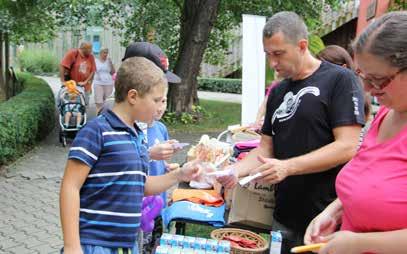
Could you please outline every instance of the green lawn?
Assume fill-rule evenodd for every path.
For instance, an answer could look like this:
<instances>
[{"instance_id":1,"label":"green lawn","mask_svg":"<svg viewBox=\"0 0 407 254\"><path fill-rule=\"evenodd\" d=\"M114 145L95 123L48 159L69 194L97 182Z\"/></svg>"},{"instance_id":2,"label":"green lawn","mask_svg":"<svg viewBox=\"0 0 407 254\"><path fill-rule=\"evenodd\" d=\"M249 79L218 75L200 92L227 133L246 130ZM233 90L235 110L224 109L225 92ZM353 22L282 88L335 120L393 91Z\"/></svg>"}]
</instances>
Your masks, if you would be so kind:
<instances>
[{"instance_id":1,"label":"green lawn","mask_svg":"<svg viewBox=\"0 0 407 254\"><path fill-rule=\"evenodd\" d=\"M211 238L210 235L211 232L217 228L215 228L210 226L194 224L188 224L187 222L186 227L185 235L190 236L206 238Z\"/></svg>"},{"instance_id":2,"label":"green lawn","mask_svg":"<svg viewBox=\"0 0 407 254\"><path fill-rule=\"evenodd\" d=\"M0 103L4 101L5 101L5 95L2 90L1 88L0 91Z\"/></svg>"},{"instance_id":3,"label":"green lawn","mask_svg":"<svg viewBox=\"0 0 407 254\"><path fill-rule=\"evenodd\" d=\"M200 105L208 114L199 123L186 125L181 123L170 124L166 124L170 132L185 132L190 133L213 132L218 132L226 129L230 125L239 124L241 120L241 104L235 103L222 102L209 100L200 100Z\"/></svg>"}]
</instances>

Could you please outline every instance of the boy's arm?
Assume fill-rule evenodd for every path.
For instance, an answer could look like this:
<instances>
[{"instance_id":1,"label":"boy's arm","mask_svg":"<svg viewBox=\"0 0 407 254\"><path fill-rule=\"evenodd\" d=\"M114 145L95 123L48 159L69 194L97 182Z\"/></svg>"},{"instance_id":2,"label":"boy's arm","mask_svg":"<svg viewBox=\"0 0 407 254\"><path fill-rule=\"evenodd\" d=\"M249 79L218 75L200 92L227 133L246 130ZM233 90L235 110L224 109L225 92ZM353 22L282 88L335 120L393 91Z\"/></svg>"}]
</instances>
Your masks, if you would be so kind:
<instances>
[{"instance_id":1,"label":"boy's arm","mask_svg":"<svg viewBox=\"0 0 407 254\"><path fill-rule=\"evenodd\" d=\"M60 197L60 211L64 245L64 253L75 253L77 254L82 253L79 234L79 219L80 199L79 192L91 168L81 161L69 159L66 166L64 175L61 186Z\"/></svg>"},{"instance_id":2,"label":"boy's arm","mask_svg":"<svg viewBox=\"0 0 407 254\"><path fill-rule=\"evenodd\" d=\"M164 175L156 176L147 176L145 186L144 195L146 196L155 195L164 192L172 186L182 181L187 182L194 179L198 177L199 173L199 167L197 161L192 161L187 163L181 168L179 168Z\"/></svg>"},{"instance_id":3,"label":"boy's arm","mask_svg":"<svg viewBox=\"0 0 407 254\"><path fill-rule=\"evenodd\" d=\"M164 192L171 187L181 181L179 179L179 174L178 170L175 170L164 175L154 176L147 176L144 193L145 196L155 195Z\"/></svg>"}]
</instances>

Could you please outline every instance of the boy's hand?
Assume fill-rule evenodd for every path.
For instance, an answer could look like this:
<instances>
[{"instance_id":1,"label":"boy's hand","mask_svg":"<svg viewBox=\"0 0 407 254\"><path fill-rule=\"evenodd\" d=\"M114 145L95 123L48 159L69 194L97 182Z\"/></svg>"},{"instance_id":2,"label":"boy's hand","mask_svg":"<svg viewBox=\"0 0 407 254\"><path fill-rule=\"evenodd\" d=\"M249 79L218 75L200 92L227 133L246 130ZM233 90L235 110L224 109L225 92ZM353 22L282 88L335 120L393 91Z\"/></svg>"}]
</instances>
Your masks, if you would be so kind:
<instances>
[{"instance_id":1,"label":"boy's hand","mask_svg":"<svg viewBox=\"0 0 407 254\"><path fill-rule=\"evenodd\" d=\"M165 142L172 145L174 149L174 153L175 153L183 149L183 147L189 145L188 143L181 143L177 140L176 139L172 139Z\"/></svg>"},{"instance_id":2,"label":"boy's hand","mask_svg":"<svg viewBox=\"0 0 407 254\"><path fill-rule=\"evenodd\" d=\"M166 170L169 172L173 171L181 167L180 166L178 163L168 163L170 164L166 164Z\"/></svg>"},{"instance_id":3,"label":"boy's hand","mask_svg":"<svg viewBox=\"0 0 407 254\"><path fill-rule=\"evenodd\" d=\"M175 151L175 150L171 142L169 141L165 143L160 143L155 145L149 149L149 154L151 159L156 160L166 160L170 159L173 155Z\"/></svg>"},{"instance_id":4,"label":"boy's hand","mask_svg":"<svg viewBox=\"0 0 407 254\"><path fill-rule=\"evenodd\" d=\"M201 172L201 170L197 161L195 159L194 161L188 162L183 165L183 167L178 169L177 171L177 175L178 181L188 182L192 180L194 180L198 178Z\"/></svg>"}]
</instances>

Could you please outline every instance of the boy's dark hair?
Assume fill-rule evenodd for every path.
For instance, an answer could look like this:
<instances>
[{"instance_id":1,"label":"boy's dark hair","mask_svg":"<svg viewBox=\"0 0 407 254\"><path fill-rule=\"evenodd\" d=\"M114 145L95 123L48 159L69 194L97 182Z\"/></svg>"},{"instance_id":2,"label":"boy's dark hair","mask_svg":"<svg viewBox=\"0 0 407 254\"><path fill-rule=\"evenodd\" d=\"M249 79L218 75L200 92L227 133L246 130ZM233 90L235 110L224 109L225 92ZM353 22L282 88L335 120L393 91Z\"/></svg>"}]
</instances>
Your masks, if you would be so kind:
<instances>
[{"instance_id":1,"label":"boy's dark hair","mask_svg":"<svg viewBox=\"0 0 407 254\"><path fill-rule=\"evenodd\" d=\"M134 89L142 96L150 92L151 89L156 86L161 84L163 85L167 85L167 81L162 70L149 60L143 57L131 57L123 61L117 73L115 84L115 102L119 103L125 101L129 90Z\"/></svg>"}]
</instances>

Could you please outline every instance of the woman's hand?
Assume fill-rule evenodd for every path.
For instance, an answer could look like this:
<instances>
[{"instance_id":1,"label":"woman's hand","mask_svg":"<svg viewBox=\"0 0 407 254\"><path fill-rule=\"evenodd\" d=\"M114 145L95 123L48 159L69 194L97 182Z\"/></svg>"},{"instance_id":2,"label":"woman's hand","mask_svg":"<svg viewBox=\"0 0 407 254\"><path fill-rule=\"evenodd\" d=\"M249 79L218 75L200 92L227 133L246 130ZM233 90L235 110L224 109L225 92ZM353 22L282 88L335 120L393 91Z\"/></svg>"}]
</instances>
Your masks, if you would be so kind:
<instances>
[{"instance_id":1,"label":"woman's hand","mask_svg":"<svg viewBox=\"0 0 407 254\"><path fill-rule=\"evenodd\" d=\"M335 232L337 228L339 223L336 217L338 217L336 215L327 208L325 210L312 220L308 227L307 227L304 238L304 242L306 245L311 244L323 242L323 237L327 236Z\"/></svg>"},{"instance_id":2,"label":"woman's hand","mask_svg":"<svg viewBox=\"0 0 407 254\"><path fill-rule=\"evenodd\" d=\"M358 243L359 243L358 238L359 234L353 232L347 231L340 231L325 237L321 237L322 242L323 241L328 243L320 249L318 253L321 254L359 254L363 253L363 251Z\"/></svg>"}]
</instances>

